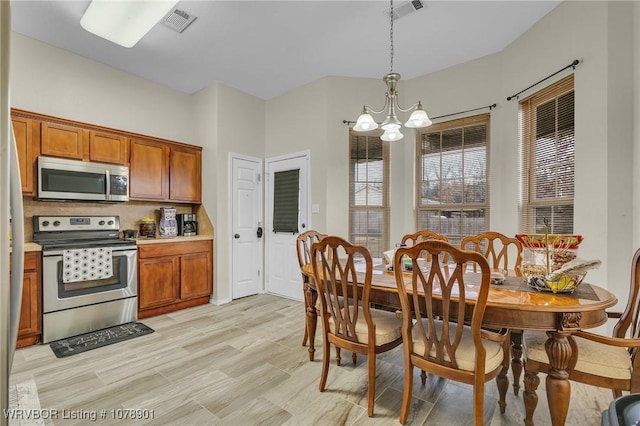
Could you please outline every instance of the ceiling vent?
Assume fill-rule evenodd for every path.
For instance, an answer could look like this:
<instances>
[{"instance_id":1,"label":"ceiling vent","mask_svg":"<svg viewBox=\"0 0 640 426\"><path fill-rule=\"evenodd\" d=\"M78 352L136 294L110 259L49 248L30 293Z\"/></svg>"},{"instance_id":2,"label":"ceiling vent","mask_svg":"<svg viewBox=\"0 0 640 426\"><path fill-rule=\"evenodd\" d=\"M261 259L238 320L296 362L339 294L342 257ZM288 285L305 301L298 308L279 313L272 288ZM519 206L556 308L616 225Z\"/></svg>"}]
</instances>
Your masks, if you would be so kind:
<instances>
[{"instance_id":1,"label":"ceiling vent","mask_svg":"<svg viewBox=\"0 0 640 426\"><path fill-rule=\"evenodd\" d=\"M403 3L396 7L394 7L393 20L396 20L409 14L415 12L424 7L424 2L421 0L414 0ZM391 9L389 8L384 11L386 17L388 17L391 15Z\"/></svg>"},{"instance_id":2,"label":"ceiling vent","mask_svg":"<svg viewBox=\"0 0 640 426\"><path fill-rule=\"evenodd\" d=\"M169 28L181 34L197 17L179 9L175 8L164 18L163 24Z\"/></svg>"}]
</instances>

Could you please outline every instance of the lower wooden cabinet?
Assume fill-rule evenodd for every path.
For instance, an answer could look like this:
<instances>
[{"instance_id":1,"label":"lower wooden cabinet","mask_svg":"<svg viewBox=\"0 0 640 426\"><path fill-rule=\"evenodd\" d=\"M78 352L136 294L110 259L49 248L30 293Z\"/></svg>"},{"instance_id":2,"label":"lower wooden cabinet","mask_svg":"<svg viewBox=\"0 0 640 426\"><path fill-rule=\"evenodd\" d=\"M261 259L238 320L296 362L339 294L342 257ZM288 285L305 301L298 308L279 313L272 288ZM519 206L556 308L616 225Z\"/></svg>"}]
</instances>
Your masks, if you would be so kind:
<instances>
[{"instance_id":1,"label":"lower wooden cabinet","mask_svg":"<svg viewBox=\"0 0 640 426\"><path fill-rule=\"evenodd\" d=\"M138 317L143 318L202 304L209 302L209 297L213 292L213 240L199 240L201 241L151 244L139 245L138 250Z\"/></svg>"},{"instance_id":2,"label":"lower wooden cabinet","mask_svg":"<svg viewBox=\"0 0 640 426\"><path fill-rule=\"evenodd\" d=\"M23 347L35 344L39 342L41 337L42 322L41 293L41 252L26 252L24 262L23 290L19 326L18 331L17 348Z\"/></svg>"}]
</instances>

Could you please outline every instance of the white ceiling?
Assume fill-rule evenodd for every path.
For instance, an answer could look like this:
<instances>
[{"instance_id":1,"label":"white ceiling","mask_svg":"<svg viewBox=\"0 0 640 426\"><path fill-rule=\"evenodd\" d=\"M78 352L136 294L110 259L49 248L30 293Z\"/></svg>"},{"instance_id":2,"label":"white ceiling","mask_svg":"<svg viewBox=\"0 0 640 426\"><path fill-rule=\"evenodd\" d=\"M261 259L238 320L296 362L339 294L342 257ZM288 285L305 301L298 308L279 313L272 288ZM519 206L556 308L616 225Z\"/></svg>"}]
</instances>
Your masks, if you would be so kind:
<instances>
[{"instance_id":1,"label":"white ceiling","mask_svg":"<svg viewBox=\"0 0 640 426\"><path fill-rule=\"evenodd\" d=\"M12 0L12 27L16 32L170 87L188 94L194 93L216 81L266 100L325 76L339 76L381 78L390 68L389 20L383 12L390 7L388 1L263 1L181 0L176 7L198 17L181 35L159 23L132 49L123 48L85 31L78 23L90 0ZM423 8L394 21L394 71L401 73L403 79L410 79L500 51L560 3L560 1L424 1ZM394 0L396 10L407 0Z\"/></svg>"}]
</instances>

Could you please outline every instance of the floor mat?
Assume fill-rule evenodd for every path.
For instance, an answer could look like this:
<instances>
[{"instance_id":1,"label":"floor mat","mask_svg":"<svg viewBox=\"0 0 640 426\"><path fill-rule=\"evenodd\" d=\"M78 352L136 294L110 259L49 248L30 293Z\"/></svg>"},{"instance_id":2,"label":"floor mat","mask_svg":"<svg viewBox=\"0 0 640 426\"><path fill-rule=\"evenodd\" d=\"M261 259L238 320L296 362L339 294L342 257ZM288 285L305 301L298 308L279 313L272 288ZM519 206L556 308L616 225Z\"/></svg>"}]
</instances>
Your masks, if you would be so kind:
<instances>
[{"instance_id":1,"label":"floor mat","mask_svg":"<svg viewBox=\"0 0 640 426\"><path fill-rule=\"evenodd\" d=\"M142 323L134 322L129 323L91 332L65 339L60 340L50 343L50 347L54 353L58 358L66 357L101 347L131 339L140 336L152 333L155 331Z\"/></svg>"}]
</instances>

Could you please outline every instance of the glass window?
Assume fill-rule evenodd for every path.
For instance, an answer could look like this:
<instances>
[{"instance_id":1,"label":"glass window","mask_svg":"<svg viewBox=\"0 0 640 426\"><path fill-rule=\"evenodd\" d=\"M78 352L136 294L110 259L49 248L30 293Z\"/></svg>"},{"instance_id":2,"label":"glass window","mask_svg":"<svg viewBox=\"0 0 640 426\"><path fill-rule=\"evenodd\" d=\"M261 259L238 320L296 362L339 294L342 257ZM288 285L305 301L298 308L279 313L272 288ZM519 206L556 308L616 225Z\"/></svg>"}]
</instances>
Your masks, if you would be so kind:
<instances>
[{"instance_id":1,"label":"glass window","mask_svg":"<svg viewBox=\"0 0 640 426\"><path fill-rule=\"evenodd\" d=\"M417 133L417 189L417 225L418 229L428 229L447 236L452 244L457 245L464 236L484 232L487 228L489 207L488 202L488 168L487 155L489 114L482 115L436 124Z\"/></svg>"},{"instance_id":2,"label":"glass window","mask_svg":"<svg viewBox=\"0 0 640 426\"><path fill-rule=\"evenodd\" d=\"M523 156L522 169L521 230L530 233L543 233L546 221L549 233L573 234L573 207L575 167L574 96L573 74L566 78L538 92L520 103L521 111L521 143Z\"/></svg>"},{"instance_id":3,"label":"glass window","mask_svg":"<svg viewBox=\"0 0 640 426\"><path fill-rule=\"evenodd\" d=\"M388 223L389 219L388 196L388 187L389 183L388 174L389 153L388 148L377 133L365 136L350 130L350 241L355 244L367 246L373 258L382 258L382 253L388 249Z\"/></svg>"}]
</instances>

